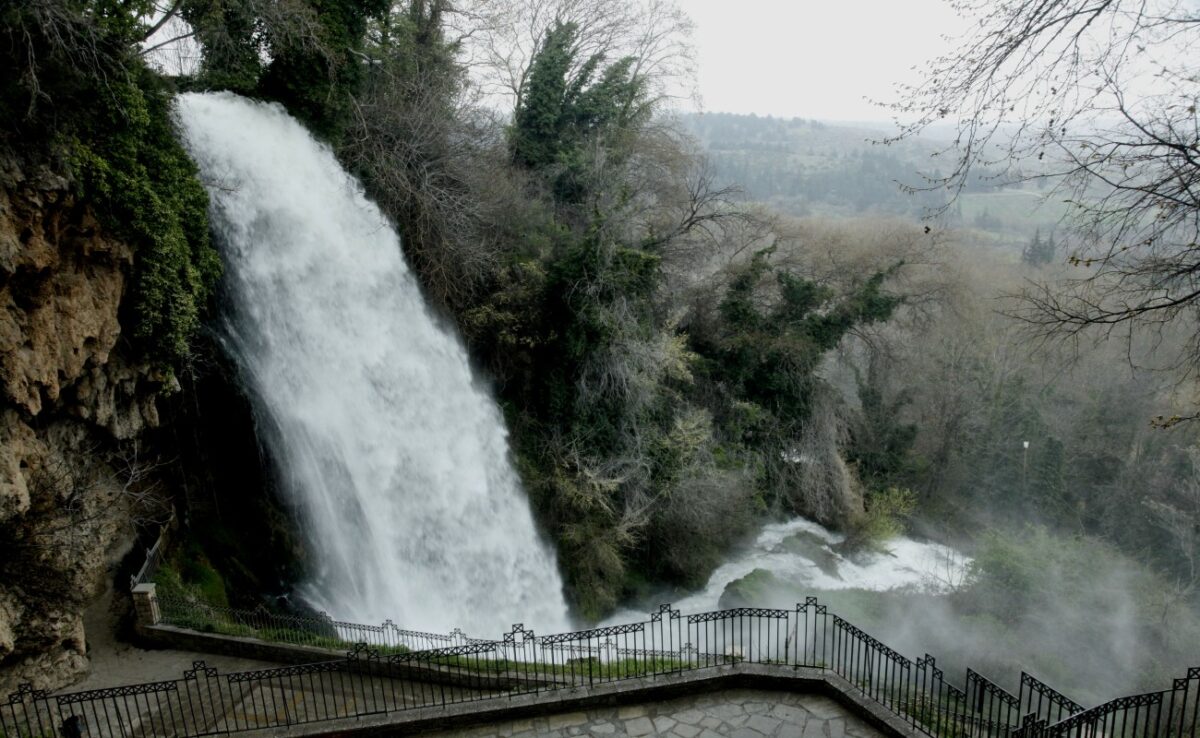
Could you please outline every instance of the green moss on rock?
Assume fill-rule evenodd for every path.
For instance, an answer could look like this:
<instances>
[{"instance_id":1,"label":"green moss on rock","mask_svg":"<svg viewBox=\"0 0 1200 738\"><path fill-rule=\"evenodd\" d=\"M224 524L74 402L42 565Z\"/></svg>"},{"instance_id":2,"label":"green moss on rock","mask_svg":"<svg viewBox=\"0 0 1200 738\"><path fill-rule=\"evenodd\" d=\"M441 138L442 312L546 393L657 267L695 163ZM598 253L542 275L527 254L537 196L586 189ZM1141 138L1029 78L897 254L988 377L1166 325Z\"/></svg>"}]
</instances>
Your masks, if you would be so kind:
<instances>
[{"instance_id":1,"label":"green moss on rock","mask_svg":"<svg viewBox=\"0 0 1200 738\"><path fill-rule=\"evenodd\" d=\"M762 607L777 599L780 591L786 587L785 583L771 572L763 569L756 569L748 574L728 584L719 600L719 607L724 608L750 607L754 606Z\"/></svg>"},{"instance_id":2,"label":"green moss on rock","mask_svg":"<svg viewBox=\"0 0 1200 738\"><path fill-rule=\"evenodd\" d=\"M151 361L169 369L189 358L192 338L200 327L201 315L221 270L219 258L210 241L206 193L197 176L197 170L176 137L171 115L171 91L152 73L145 69L140 76L116 89L109 105L68 140L70 162L80 195L94 205L105 227L136 248L132 287L123 303L123 323Z\"/></svg>"}]
</instances>

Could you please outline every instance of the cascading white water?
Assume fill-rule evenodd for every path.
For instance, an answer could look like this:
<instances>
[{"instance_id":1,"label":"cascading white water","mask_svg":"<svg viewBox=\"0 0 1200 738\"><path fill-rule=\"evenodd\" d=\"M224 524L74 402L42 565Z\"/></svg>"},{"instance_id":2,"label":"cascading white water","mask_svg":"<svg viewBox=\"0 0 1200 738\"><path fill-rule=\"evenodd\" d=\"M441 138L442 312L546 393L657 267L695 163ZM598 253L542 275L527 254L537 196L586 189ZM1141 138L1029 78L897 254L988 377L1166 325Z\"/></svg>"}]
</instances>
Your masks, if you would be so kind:
<instances>
[{"instance_id":1,"label":"cascading white water","mask_svg":"<svg viewBox=\"0 0 1200 738\"><path fill-rule=\"evenodd\" d=\"M690 614L720 609L722 597L734 582L757 571L769 573L780 589L764 593L767 599L748 604L765 607L786 607L795 602L798 595L817 595L828 591L854 589L881 591L914 587L926 592L936 593L951 589L965 580L971 559L946 546L899 537L886 542L887 553L863 552L848 558L837 550L845 537L801 516L786 522L765 525L753 542L736 551L713 572L703 588L675 600L672 604L679 611ZM606 620L607 625L643 620L646 608L660 600L644 602L642 609L625 609Z\"/></svg>"},{"instance_id":2,"label":"cascading white water","mask_svg":"<svg viewBox=\"0 0 1200 738\"><path fill-rule=\"evenodd\" d=\"M808 519L796 518L791 521L766 525L752 544L732 557L714 571L704 589L679 601L676 607L685 613L716 609L722 595L732 582L757 570L769 572L779 581L810 594L825 590L858 589L881 591L914 586L933 591L961 583L970 560L950 548L939 544L914 541L906 537L898 537L887 542L887 553L865 552L848 559L835 549L845 538ZM789 541L803 541L800 547L789 546Z\"/></svg>"},{"instance_id":3,"label":"cascading white water","mask_svg":"<svg viewBox=\"0 0 1200 738\"><path fill-rule=\"evenodd\" d=\"M566 608L553 555L539 539L528 504L507 455L506 432L497 406L473 379L464 347L428 311L391 227L330 152L279 107L226 94L181 95L177 112L184 139L210 192L212 221L226 267L225 341L255 402L261 430L281 468L285 490L300 514L315 560L314 574L301 593L308 602L340 618L370 623L391 619L404 627L443 632L455 627L492 638L516 621L552 632L566 627Z\"/></svg>"}]
</instances>

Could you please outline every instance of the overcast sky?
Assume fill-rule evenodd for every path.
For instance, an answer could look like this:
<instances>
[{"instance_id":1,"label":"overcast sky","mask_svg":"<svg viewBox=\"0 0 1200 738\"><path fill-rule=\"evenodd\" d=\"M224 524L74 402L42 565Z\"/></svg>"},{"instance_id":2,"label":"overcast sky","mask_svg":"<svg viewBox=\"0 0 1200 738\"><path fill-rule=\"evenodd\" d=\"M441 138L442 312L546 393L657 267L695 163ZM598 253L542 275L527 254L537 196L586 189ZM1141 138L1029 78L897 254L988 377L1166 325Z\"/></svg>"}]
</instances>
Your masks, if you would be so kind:
<instances>
[{"instance_id":1,"label":"overcast sky","mask_svg":"<svg viewBox=\"0 0 1200 738\"><path fill-rule=\"evenodd\" d=\"M730 112L843 121L890 121L889 112L867 101L891 99L895 81L916 81L912 68L951 48L942 36L959 34L962 24L945 0L676 0L695 22L694 35L702 109L707 112ZM196 56L197 49L185 48L162 51L155 58L172 72L189 65L176 58L176 51ZM177 33L179 29L169 26L159 34Z\"/></svg>"},{"instance_id":2,"label":"overcast sky","mask_svg":"<svg viewBox=\"0 0 1200 738\"><path fill-rule=\"evenodd\" d=\"M695 22L700 92L704 110L834 120L890 120L888 113L862 98L889 99L896 80L914 81L913 66L950 49L941 35L958 33L962 25L945 0L859 0L855 2L821 0L679 0Z\"/></svg>"}]
</instances>

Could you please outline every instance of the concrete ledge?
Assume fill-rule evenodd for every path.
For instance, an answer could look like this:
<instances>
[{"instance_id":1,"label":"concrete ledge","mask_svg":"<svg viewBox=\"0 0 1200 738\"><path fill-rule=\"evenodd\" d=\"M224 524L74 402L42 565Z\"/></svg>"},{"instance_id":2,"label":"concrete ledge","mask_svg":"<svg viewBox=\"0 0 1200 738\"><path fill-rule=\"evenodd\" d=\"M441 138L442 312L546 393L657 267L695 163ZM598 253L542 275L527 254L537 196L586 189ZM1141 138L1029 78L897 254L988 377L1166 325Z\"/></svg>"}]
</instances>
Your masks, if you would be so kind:
<instances>
[{"instance_id":1,"label":"concrete ledge","mask_svg":"<svg viewBox=\"0 0 1200 738\"><path fill-rule=\"evenodd\" d=\"M285 737L410 735L429 731L455 729L600 707L644 703L728 689L747 688L827 695L888 737L917 738L924 735L881 705L869 699L841 677L818 669L743 663L646 678L617 681L588 687L568 688L472 702L464 702L350 719L335 720L239 733L250 738Z\"/></svg>"}]
</instances>

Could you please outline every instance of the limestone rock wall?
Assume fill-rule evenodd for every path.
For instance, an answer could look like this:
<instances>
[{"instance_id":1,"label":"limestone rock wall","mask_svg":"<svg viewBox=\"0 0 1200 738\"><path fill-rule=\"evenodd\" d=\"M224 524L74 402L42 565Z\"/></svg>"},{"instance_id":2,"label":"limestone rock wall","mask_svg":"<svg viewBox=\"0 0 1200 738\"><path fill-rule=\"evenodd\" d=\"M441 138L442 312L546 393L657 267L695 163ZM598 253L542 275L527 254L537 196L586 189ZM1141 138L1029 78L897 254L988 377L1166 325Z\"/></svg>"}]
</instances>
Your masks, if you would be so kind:
<instances>
[{"instance_id":1,"label":"limestone rock wall","mask_svg":"<svg viewBox=\"0 0 1200 738\"><path fill-rule=\"evenodd\" d=\"M130 246L106 234L89 208L76 201L68 182L45 166L0 153L0 367L0 696L23 680L42 688L59 687L83 676L87 667L82 610L103 588L105 574L132 542L132 480L127 462L140 431L159 423L155 402L164 378L130 360L118 314L134 258Z\"/></svg>"}]
</instances>

